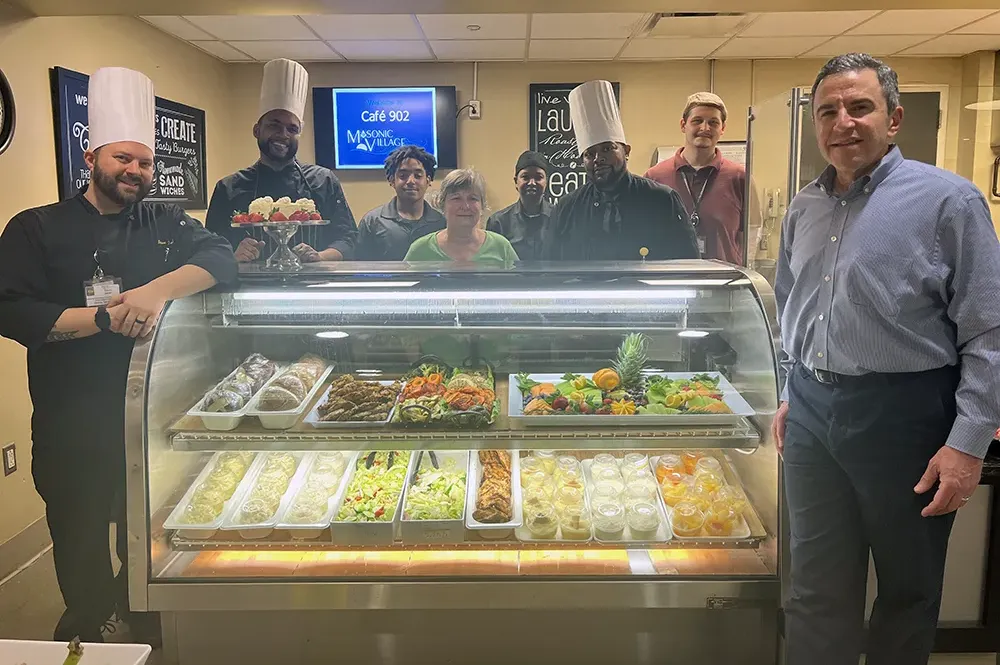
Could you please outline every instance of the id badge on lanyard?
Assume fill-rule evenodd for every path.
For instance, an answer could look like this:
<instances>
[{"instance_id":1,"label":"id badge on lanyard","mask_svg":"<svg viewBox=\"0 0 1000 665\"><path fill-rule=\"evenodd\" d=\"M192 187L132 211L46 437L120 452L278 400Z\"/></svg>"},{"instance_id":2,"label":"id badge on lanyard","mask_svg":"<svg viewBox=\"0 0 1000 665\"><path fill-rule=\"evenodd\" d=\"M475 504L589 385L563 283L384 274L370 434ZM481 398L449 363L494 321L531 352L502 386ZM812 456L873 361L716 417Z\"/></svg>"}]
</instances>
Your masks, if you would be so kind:
<instances>
[{"instance_id":1,"label":"id badge on lanyard","mask_svg":"<svg viewBox=\"0 0 1000 665\"><path fill-rule=\"evenodd\" d=\"M689 195L692 200L694 211L690 214L689 219L696 233L699 254L704 255L706 252L707 244L706 237L700 227L700 216L699 212L700 206L707 189L711 175L706 178L703 183L699 194L696 199L686 173L682 173L682 178Z\"/></svg>"},{"instance_id":2,"label":"id badge on lanyard","mask_svg":"<svg viewBox=\"0 0 1000 665\"><path fill-rule=\"evenodd\" d=\"M94 307L105 306L116 296L122 293L122 280L105 274L99 262L99 250L94 252L94 259L97 266L92 279L83 282L86 307Z\"/></svg>"}]
</instances>

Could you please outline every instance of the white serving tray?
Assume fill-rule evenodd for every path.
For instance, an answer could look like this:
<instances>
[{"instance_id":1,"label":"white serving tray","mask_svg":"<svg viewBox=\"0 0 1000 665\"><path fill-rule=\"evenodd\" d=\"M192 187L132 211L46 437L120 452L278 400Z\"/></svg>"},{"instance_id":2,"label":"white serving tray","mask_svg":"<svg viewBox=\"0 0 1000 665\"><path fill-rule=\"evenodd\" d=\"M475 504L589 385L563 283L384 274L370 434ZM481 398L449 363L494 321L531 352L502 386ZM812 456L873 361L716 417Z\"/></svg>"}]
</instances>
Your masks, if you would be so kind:
<instances>
[{"instance_id":1,"label":"white serving tray","mask_svg":"<svg viewBox=\"0 0 1000 665\"><path fill-rule=\"evenodd\" d=\"M163 527L170 530L176 530L179 536L190 539L204 539L211 538L222 525L227 515L231 510L233 505L239 501L242 494L260 463L262 455L258 453L231 497L224 505L222 512L212 522L201 524L191 524L180 521L196 490L207 478L223 452L217 452L211 457L165 521Z\"/></svg>"},{"instance_id":2,"label":"white serving tray","mask_svg":"<svg viewBox=\"0 0 1000 665\"><path fill-rule=\"evenodd\" d=\"M736 527L731 535L727 536L708 536L710 535L692 537L675 535L672 530L672 521L671 524L671 534L673 538L679 541L702 542L724 542L749 538L752 534L744 515L741 515ZM660 456L655 456L650 459L650 464L655 474L656 463ZM664 507L668 516L668 520L672 520L672 508L664 503ZM724 468L727 464L724 460L720 460ZM662 493L660 493L661 500L662 502ZM718 458L714 455L709 455L711 456ZM728 476L726 479L728 485Z\"/></svg>"},{"instance_id":3,"label":"white serving tray","mask_svg":"<svg viewBox=\"0 0 1000 665\"><path fill-rule=\"evenodd\" d=\"M460 543L465 541L465 512L467 508L471 474L470 451L434 451L439 463L442 467L449 461L454 462L456 467L466 471L466 492L462 508L462 515L456 520L408 520L405 513L411 488L419 470L414 463L412 476L408 477L403 499L403 512L400 522L400 535L402 543ZM420 467L432 467L432 462L428 451L424 451ZM420 452L415 451L414 455L420 458Z\"/></svg>"},{"instance_id":4,"label":"white serving tray","mask_svg":"<svg viewBox=\"0 0 1000 665\"><path fill-rule=\"evenodd\" d=\"M401 517L403 497L405 493L405 481L404 486L400 492L392 521L380 522L361 522L331 521L331 538L333 543L345 545L389 545L395 541L398 525ZM357 465L361 463L371 451L367 451L358 455L356 462L347 472L348 480L342 484L342 488L337 497L334 519L341 508L344 498L356 471ZM417 455L411 450L405 478L409 479L413 471Z\"/></svg>"},{"instance_id":5,"label":"white serving tray","mask_svg":"<svg viewBox=\"0 0 1000 665\"><path fill-rule=\"evenodd\" d=\"M540 538L532 534L526 523L526 518L525 523L521 526L515 529L515 535L519 541L526 542L539 542L544 543L548 542L569 543L577 543L584 544L593 540L594 536L593 524L591 526L589 538L577 539L563 538L561 526L557 531L556 537L552 538ZM589 487L589 481L586 475L584 477L584 503L588 512L590 512Z\"/></svg>"},{"instance_id":6,"label":"white serving tray","mask_svg":"<svg viewBox=\"0 0 1000 665\"><path fill-rule=\"evenodd\" d=\"M258 409L259 398L270 385L275 380L294 363L290 363L281 368L269 382L254 396L249 405L247 415L258 417L264 429L281 430L291 428L298 422L316 395L323 388L327 378L333 370L333 365L328 365L301 403L295 409L276 411L265 411Z\"/></svg>"},{"instance_id":7,"label":"white serving tray","mask_svg":"<svg viewBox=\"0 0 1000 665\"><path fill-rule=\"evenodd\" d=\"M314 454L305 467L305 474L294 488L290 487L291 499L280 513L275 528L281 530L287 530L292 538L298 540L305 540L318 538L327 530L341 503L349 480L356 465L359 453L355 452L347 454L345 470L339 482L337 491L328 500L327 511L322 520L312 523L294 523L287 521L287 514L293 505L299 493L306 485L319 454Z\"/></svg>"},{"instance_id":8,"label":"white serving tray","mask_svg":"<svg viewBox=\"0 0 1000 665\"><path fill-rule=\"evenodd\" d=\"M687 378L699 373L720 378L719 388L722 393L724 403L734 412L729 414L675 414L647 415L637 414L629 416L582 414L534 416L525 416L523 412L523 398L517 384L517 375L509 375L509 415L512 420L527 426L563 427L569 425L579 425L586 424L590 426L615 427L654 425L726 425L738 423L741 418L756 415L754 410L720 372L668 372L656 374L673 380ZM547 382L557 384L562 382L562 374L532 374L528 377L540 383Z\"/></svg>"},{"instance_id":9,"label":"white serving tray","mask_svg":"<svg viewBox=\"0 0 1000 665\"><path fill-rule=\"evenodd\" d=\"M50 665L63 663L68 654L68 644L64 642L51 642L16 640L0 640L0 662L4 665L12 664L35 665ZM151 646L142 644L114 644L82 643L83 653L78 665L144 665L151 652Z\"/></svg>"},{"instance_id":10,"label":"white serving tray","mask_svg":"<svg viewBox=\"0 0 1000 665\"><path fill-rule=\"evenodd\" d=\"M195 405L188 410L186 415L200 418L207 429L214 431L229 431L237 427L248 412L251 405L256 398L257 394L252 395L240 410L229 412L211 412L203 411L199 408L208 394L232 376L240 369L241 363L222 379L215 384L199 398ZM276 374L266 381L261 390L280 372L280 367L276 365Z\"/></svg>"},{"instance_id":11,"label":"white serving tray","mask_svg":"<svg viewBox=\"0 0 1000 665\"><path fill-rule=\"evenodd\" d=\"M470 456L470 471L467 480L466 517L465 523L468 529L477 530L483 539L497 540L510 537L515 529L523 524L522 495L520 480L520 450L508 450L512 458L512 472L511 476L512 490L512 517L510 521L501 523L485 523L475 520L474 516L482 472L479 459L478 451L472 450Z\"/></svg>"},{"instance_id":12,"label":"white serving tray","mask_svg":"<svg viewBox=\"0 0 1000 665\"><path fill-rule=\"evenodd\" d=\"M243 539L252 540L264 538L270 535L278 521L278 517L286 510L297 482L301 483L308 461L308 453L296 452L290 452L298 463L295 474L290 480L289 485L282 497L278 507L270 519L262 522L245 524L237 521L242 507L247 501L266 463L267 456L271 453L262 453L258 455L260 461L251 472L246 475L251 479L241 485L241 491L240 495L235 494L227 512L220 530L225 531L238 531Z\"/></svg>"},{"instance_id":13,"label":"white serving tray","mask_svg":"<svg viewBox=\"0 0 1000 665\"><path fill-rule=\"evenodd\" d=\"M317 429L346 429L379 428L384 427L389 421L398 398L398 393L390 405L389 411L385 420L377 421L324 421L320 420L318 410L321 404L325 402L326 396L317 401L304 420L304 422ZM378 381L378 383L384 386L392 386L396 381L387 381Z\"/></svg>"},{"instance_id":14,"label":"white serving tray","mask_svg":"<svg viewBox=\"0 0 1000 665\"><path fill-rule=\"evenodd\" d=\"M594 529L594 539L600 543L616 543L632 545L642 545L666 542L672 538L672 533L666 511L666 507L658 488L656 504L660 517L660 524L653 539L634 537L627 522L621 537L617 539L602 539L598 534L596 527ZM590 499L589 495L593 491L594 485L591 473L593 459L587 459L582 462L588 495L588 503ZM618 459L620 468L622 460Z\"/></svg>"}]
</instances>

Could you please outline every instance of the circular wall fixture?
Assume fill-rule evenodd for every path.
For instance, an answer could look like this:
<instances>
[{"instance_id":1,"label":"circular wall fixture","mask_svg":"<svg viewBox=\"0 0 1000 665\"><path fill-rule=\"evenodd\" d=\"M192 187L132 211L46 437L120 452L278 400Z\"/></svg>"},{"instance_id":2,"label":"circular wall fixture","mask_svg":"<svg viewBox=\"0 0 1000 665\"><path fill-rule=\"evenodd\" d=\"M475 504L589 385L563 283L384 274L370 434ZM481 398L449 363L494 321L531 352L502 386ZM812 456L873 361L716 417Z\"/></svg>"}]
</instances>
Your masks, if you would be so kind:
<instances>
[{"instance_id":1,"label":"circular wall fixture","mask_svg":"<svg viewBox=\"0 0 1000 665\"><path fill-rule=\"evenodd\" d=\"M14 133L16 116L14 98L12 90L7 79L0 69L0 154L2 154L11 144Z\"/></svg>"}]
</instances>

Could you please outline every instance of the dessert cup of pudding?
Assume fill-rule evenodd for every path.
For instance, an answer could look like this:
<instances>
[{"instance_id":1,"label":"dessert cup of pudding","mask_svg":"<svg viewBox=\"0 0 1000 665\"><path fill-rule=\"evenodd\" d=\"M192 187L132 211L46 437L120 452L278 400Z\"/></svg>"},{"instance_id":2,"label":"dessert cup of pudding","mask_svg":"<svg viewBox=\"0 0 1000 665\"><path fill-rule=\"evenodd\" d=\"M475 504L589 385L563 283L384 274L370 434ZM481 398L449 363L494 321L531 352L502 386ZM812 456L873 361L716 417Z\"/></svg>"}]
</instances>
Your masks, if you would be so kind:
<instances>
[{"instance_id":1,"label":"dessert cup of pudding","mask_svg":"<svg viewBox=\"0 0 1000 665\"><path fill-rule=\"evenodd\" d=\"M626 522L631 532L632 540L649 540L655 538L660 524L660 516L654 502L635 502L626 511Z\"/></svg>"},{"instance_id":2,"label":"dessert cup of pudding","mask_svg":"<svg viewBox=\"0 0 1000 665\"><path fill-rule=\"evenodd\" d=\"M537 472L545 473L541 460L533 456L528 456L520 459L520 472L523 483L525 477Z\"/></svg>"},{"instance_id":3,"label":"dessert cup of pudding","mask_svg":"<svg viewBox=\"0 0 1000 665\"><path fill-rule=\"evenodd\" d=\"M591 469L591 474L595 475L603 469L608 468L618 470L619 468L617 459L609 453L600 453L594 457Z\"/></svg>"},{"instance_id":4,"label":"dessert cup of pudding","mask_svg":"<svg viewBox=\"0 0 1000 665\"><path fill-rule=\"evenodd\" d=\"M597 483L591 493L591 503L594 508L601 504L610 503L621 505L621 492L616 485L609 483Z\"/></svg>"},{"instance_id":5,"label":"dessert cup of pudding","mask_svg":"<svg viewBox=\"0 0 1000 665\"><path fill-rule=\"evenodd\" d=\"M640 502L646 502L655 503L658 487L654 481L644 482L630 483L623 494L623 502L626 508L635 503Z\"/></svg>"},{"instance_id":6,"label":"dessert cup of pudding","mask_svg":"<svg viewBox=\"0 0 1000 665\"><path fill-rule=\"evenodd\" d=\"M593 481L596 485L607 484L615 487L620 494L624 489L624 482L620 473L617 468L603 468L597 473L592 475Z\"/></svg>"},{"instance_id":7,"label":"dessert cup of pudding","mask_svg":"<svg viewBox=\"0 0 1000 665\"><path fill-rule=\"evenodd\" d=\"M672 510L671 521L672 529L674 534L679 537L695 537L700 536L705 522L705 516L703 511L696 505L689 501L682 501L674 506Z\"/></svg>"},{"instance_id":8,"label":"dessert cup of pudding","mask_svg":"<svg viewBox=\"0 0 1000 665\"><path fill-rule=\"evenodd\" d=\"M556 466L556 461L557 457L555 452L551 450L533 450L533 456L540 461L546 473L550 475L554 473Z\"/></svg>"},{"instance_id":9,"label":"dessert cup of pudding","mask_svg":"<svg viewBox=\"0 0 1000 665\"><path fill-rule=\"evenodd\" d=\"M571 486L583 489L585 484L583 472L581 468L572 468L574 469L558 470L555 476L556 485L559 487Z\"/></svg>"},{"instance_id":10,"label":"dessert cup of pudding","mask_svg":"<svg viewBox=\"0 0 1000 665\"><path fill-rule=\"evenodd\" d=\"M716 500L728 503L733 510L739 515L744 513L748 504L748 500L743 490L737 486L727 485L717 490L715 496Z\"/></svg>"},{"instance_id":11,"label":"dessert cup of pudding","mask_svg":"<svg viewBox=\"0 0 1000 665\"><path fill-rule=\"evenodd\" d=\"M245 524L255 524L267 521L273 516L274 510L266 504L263 500L257 499L250 499L241 507L240 514L240 523Z\"/></svg>"},{"instance_id":12,"label":"dessert cup of pudding","mask_svg":"<svg viewBox=\"0 0 1000 665\"><path fill-rule=\"evenodd\" d=\"M684 473L688 475L694 475L696 465L697 461L704 455L696 451L684 451L680 456L684 469Z\"/></svg>"},{"instance_id":13,"label":"dessert cup of pudding","mask_svg":"<svg viewBox=\"0 0 1000 665\"><path fill-rule=\"evenodd\" d=\"M661 486L661 494L665 503L669 506L674 506L678 503L688 499L693 489L693 483L686 477L679 482L668 484Z\"/></svg>"},{"instance_id":14,"label":"dessert cup of pudding","mask_svg":"<svg viewBox=\"0 0 1000 665\"><path fill-rule=\"evenodd\" d=\"M731 536L739 516L729 503L722 501L715 501L711 505L706 513L704 529L707 534L713 536Z\"/></svg>"},{"instance_id":15,"label":"dessert cup of pudding","mask_svg":"<svg viewBox=\"0 0 1000 665\"><path fill-rule=\"evenodd\" d=\"M539 504L551 502L550 498L541 487L534 487L523 490L523 504L525 512L535 504Z\"/></svg>"},{"instance_id":16,"label":"dessert cup of pudding","mask_svg":"<svg viewBox=\"0 0 1000 665\"><path fill-rule=\"evenodd\" d=\"M591 537L592 527L592 520L589 512L584 505L567 507L559 516L559 524L561 531L562 538L566 540L586 540Z\"/></svg>"},{"instance_id":17,"label":"dessert cup of pudding","mask_svg":"<svg viewBox=\"0 0 1000 665\"><path fill-rule=\"evenodd\" d=\"M575 471L579 472L582 470L581 465L578 459L569 455L562 455L557 458L555 475L558 476L567 471Z\"/></svg>"},{"instance_id":18,"label":"dessert cup of pudding","mask_svg":"<svg viewBox=\"0 0 1000 665\"><path fill-rule=\"evenodd\" d=\"M557 512L561 514L568 508L573 507L584 506L585 502L584 491L580 488L569 486L565 486L558 489L553 497L553 501Z\"/></svg>"},{"instance_id":19,"label":"dessert cup of pudding","mask_svg":"<svg viewBox=\"0 0 1000 665\"><path fill-rule=\"evenodd\" d=\"M649 469L649 460L646 454L636 452L632 452L625 455L621 465L621 471L623 476L627 481L635 472Z\"/></svg>"},{"instance_id":20,"label":"dessert cup of pudding","mask_svg":"<svg viewBox=\"0 0 1000 665\"><path fill-rule=\"evenodd\" d=\"M698 460L695 465L695 476L701 475L703 473L709 472L724 476L719 460L711 456L705 456Z\"/></svg>"},{"instance_id":21,"label":"dessert cup of pudding","mask_svg":"<svg viewBox=\"0 0 1000 665\"><path fill-rule=\"evenodd\" d=\"M537 538L548 539L555 539L559 525L558 519L555 508L551 502L538 502L532 504L531 508L527 512L525 518L525 522L528 529L533 536Z\"/></svg>"},{"instance_id":22,"label":"dessert cup of pudding","mask_svg":"<svg viewBox=\"0 0 1000 665\"><path fill-rule=\"evenodd\" d=\"M662 484L665 478L674 474L680 475L684 473L684 469L683 464L679 456L674 454L666 454L660 456L657 460L655 470L655 474L658 482Z\"/></svg>"},{"instance_id":23,"label":"dessert cup of pudding","mask_svg":"<svg viewBox=\"0 0 1000 665\"><path fill-rule=\"evenodd\" d=\"M606 502L594 507L592 514L593 523L596 535L599 540L621 540L625 525L625 510L620 503Z\"/></svg>"}]
</instances>

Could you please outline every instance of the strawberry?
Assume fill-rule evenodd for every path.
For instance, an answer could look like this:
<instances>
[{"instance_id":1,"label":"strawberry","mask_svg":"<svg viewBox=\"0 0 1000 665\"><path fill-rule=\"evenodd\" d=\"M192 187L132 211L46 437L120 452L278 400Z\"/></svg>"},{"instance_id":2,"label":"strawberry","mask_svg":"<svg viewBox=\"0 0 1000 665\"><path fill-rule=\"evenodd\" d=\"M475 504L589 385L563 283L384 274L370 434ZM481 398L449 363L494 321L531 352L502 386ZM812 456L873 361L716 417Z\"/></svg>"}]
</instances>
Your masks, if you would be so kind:
<instances>
[{"instance_id":1,"label":"strawberry","mask_svg":"<svg viewBox=\"0 0 1000 665\"><path fill-rule=\"evenodd\" d=\"M245 214L237 214L233 216L232 221L233 224L242 225L249 223L249 215Z\"/></svg>"},{"instance_id":2,"label":"strawberry","mask_svg":"<svg viewBox=\"0 0 1000 665\"><path fill-rule=\"evenodd\" d=\"M289 220L282 212L278 211L271 214L269 221L274 222L284 222Z\"/></svg>"},{"instance_id":3,"label":"strawberry","mask_svg":"<svg viewBox=\"0 0 1000 665\"><path fill-rule=\"evenodd\" d=\"M308 213L302 210L298 210L293 212L289 218L290 221L308 221L309 217Z\"/></svg>"},{"instance_id":4,"label":"strawberry","mask_svg":"<svg viewBox=\"0 0 1000 665\"><path fill-rule=\"evenodd\" d=\"M322 215L318 212L313 212L309 215L309 219L317 221L322 219Z\"/></svg>"},{"instance_id":5,"label":"strawberry","mask_svg":"<svg viewBox=\"0 0 1000 665\"><path fill-rule=\"evenodd\" d=\"M248 223L255 224L262 223L264 220L263 216L259 213L255 213L248 214Z\"/></svg>"}]
</instances>

